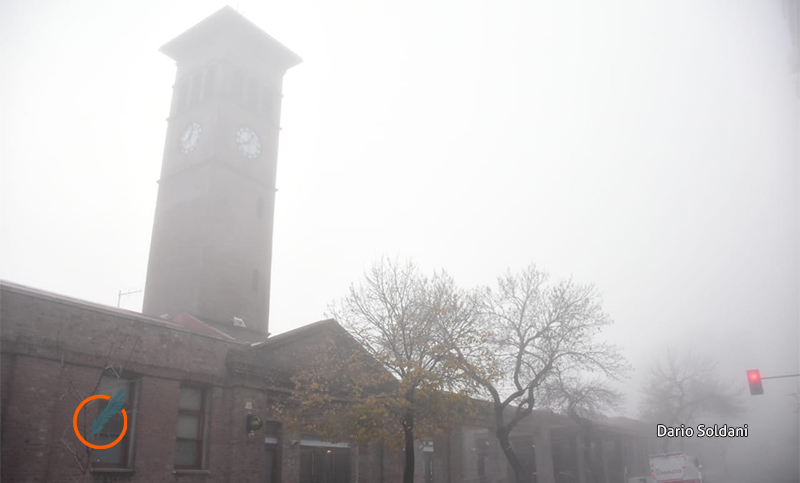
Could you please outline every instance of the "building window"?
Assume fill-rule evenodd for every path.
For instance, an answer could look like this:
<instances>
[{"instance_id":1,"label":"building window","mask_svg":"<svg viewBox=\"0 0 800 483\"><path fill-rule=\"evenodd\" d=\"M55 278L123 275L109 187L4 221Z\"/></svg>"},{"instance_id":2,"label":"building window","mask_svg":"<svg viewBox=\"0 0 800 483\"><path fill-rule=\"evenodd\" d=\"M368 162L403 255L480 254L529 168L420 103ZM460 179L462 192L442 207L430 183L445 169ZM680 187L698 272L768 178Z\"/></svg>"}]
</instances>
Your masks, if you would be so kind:
<instances>
[{"instance_id":1,"label":"building window","mask_svg":"<svg viewBox=\"0 0 800 483\"><path fill-rule=\"evenodd\" d=\"M238 102L242 102L243 98L244 82L244 75L242 70L238 69L233 73L233 77L231 87L231 97L234 101Z\"/></svg>"},{"instance_id":2,"label":"building window","mask_svg":"<svg viewBox=\"0 0 800 483\"><path fill-rule=\"evenodd\" d=\"M212 65L207 69L205 78L204 91L204 100L208 101L212 99L214 94L215 84L216 71L216 67Z\"/></svg>"},{"instance_id":3,"label":"building window","mask_svg":"<svg viewBox=\"0 0 800 483\"><path fill-rule=\"evenodd\" d=\"M261 96L260 109L261 113L266 116L267 119L272 120L272 114L273 105L272 98L273 94L270 88L268 86L263 88Z\"/></svg>"},{"instance_id":4,"label":"building window","mask_svg":"<svg viewBox=\"0 0 800 483\"><path fill-rule=\"evenodd\" d=\"M247 96L246 102L249 107L255 111L257 111L259 106L258 100L260 87L257 79L251 78L248 83Z\"/></svg>"},{"instance_id":5,"label":"building window","mask_svg":"<svg viewBox=\"0 0 800 483\"><path fill-rule=\"evenodd\" d=\"M480 482L486 482L487 472L486 464L489 457L488 452L483 448L479 448L477 454L477 473Z\"/></svg>"},{"instance_id":6,"label":"building window","mask_svg":"<svg viewBox=\"0 0 800 483\"><path fill-rule=\"evenodd\" d=\"M186 78L177 83L176 89L174 95L174 103L173 114L177 114L184 111L188 105L189 101L189 95L190 87L189 82Z\"/></svg>"},{"instance_id":7,"label":"building window","mask_svg":"<svg viewBox=\"0 0 800 483\"><path fill-rule=\"evenodd\" d=\"M537 483L538 479L537 473L535 452L534 441L532 435L520 435L514 436L510 436L511 443L517 450L517 454L520 464L529 475L533 475L533 483Z\"/></svg>"},{"instance_id":8,"label":"building window","mask_svg":"<svg viewBox=\"0 0 800 483\"><path fill-rule=\"evenodd\" d=\"M204 77L202 72L197 72L193 78L192 85L191 104L194 105L198 104L202 100L203 86Z\"/></svg>"},{"instance_id":9,"label":"building window","mask_svg":"<svg viewBox=\"0 0 800 483\"><path fill-rule=\"evenodd\" d=\"M280 439L281 425L277 422L265 422L265 452L266 472L265 483L278 483L280 480L280 462L281 458L280 451Z\"/></svg>"},{"instance_id":10,"label":"building window","mask_svg":"<svg viewBox=\"0 0 800 483\"><path fill-rule=\"evenodd\" d=\"M301 446L300 451L300 460L299 482L304 483L337 482L346 482L350 481L351 458L349 448L333 447L321 447Z\"/></svg>"},{"instance_id":11,"label":"building window","mask_svg":"<svg viewBox=\"0 0 800 483\"><path fill-rule=\"evenodd\" d=\"M127 427L124 438L113 447L101 450L93 449L91 455L91 463L93 468L133 468L133 443L135 430L137 388L134 380L108 375L103 375L96 393L106 395L112 398L121 390L125 391L125 402L122 408L127 412ZM124 423L121 411L110 418L96 438L93 444L100 446L109 444L116 440L122 432ZM99 406L97 414L107 406L109 400L103 400Z\"/></svg>"},{"instance_id":12,"label":"building window","mask_svg":"<svg viewBox=\"0 0 800 483\"><path fill-rule=\"evenodd\" d=\"M433 441L427 441L423 443L422 449L423 453L424 469L424 479L425 483L434 483L434 470L433 466L434 456L434 450Z\"/></svg>"},{"instance_id":13,"label":"building window","mask_svg":"<svg viewBox=\"0 0 800 483\"><path fill-rule=\"evenodd\" d=\"M204 441L207 410L206 391L202 388L196 386L182 385L180 390L176 436L176 446L175 469L202 469L203 464Z\"/></svg>"}]
</instances>

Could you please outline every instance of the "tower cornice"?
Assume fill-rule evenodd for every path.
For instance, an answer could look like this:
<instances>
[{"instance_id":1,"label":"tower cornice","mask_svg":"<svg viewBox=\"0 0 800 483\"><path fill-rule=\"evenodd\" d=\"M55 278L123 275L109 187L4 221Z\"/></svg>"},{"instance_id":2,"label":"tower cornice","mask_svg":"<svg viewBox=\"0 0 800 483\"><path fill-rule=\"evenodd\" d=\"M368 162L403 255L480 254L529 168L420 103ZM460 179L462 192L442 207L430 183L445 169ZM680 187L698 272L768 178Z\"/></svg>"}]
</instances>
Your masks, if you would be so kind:
<instances>
[{"instance_id":1,"label":"tower cornice","mask_svg":"<svg viewBox=\"0 0 800 483\"><path fill-rule=\"evenodd\" d=\"M302 58L293 52L229 6L226 6L159 48L161 52L178 62L205 48L210 44L225 41L229 47L251 50L257 55L269 58L271 62L285 70L292 68L302 62Z\"/></svg>"}]
</instances>

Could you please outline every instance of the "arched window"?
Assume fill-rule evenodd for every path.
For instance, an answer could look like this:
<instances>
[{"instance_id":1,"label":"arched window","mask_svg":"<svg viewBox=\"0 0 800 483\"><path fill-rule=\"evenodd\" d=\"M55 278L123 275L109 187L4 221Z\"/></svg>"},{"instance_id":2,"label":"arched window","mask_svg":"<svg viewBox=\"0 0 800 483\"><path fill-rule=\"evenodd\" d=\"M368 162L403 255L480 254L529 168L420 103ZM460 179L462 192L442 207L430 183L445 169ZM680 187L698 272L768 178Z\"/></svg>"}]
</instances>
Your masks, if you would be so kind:
<instances>
[{"instance_id":1,"label":"arched window","mask_svg":"<svg viewBox=\"0 0 800 483\"><path fill-rule=\"evenodd\" d=\"M268 86L262 89L262 92L259 109L262 114L269 120L272 121L274 114L274 104L273 100L274 94Z\"/></svg>"},{"instance_id":2,"label":"arched window","mask_svg":"<svg viewBox=\"0 0 800 483\"><path fill-rule=\"evenodd\" d=\"M259 83L256 78L250 78L248 85L246 103L251 109L256 110L258 109Z\"/></svg>"},{"instance_id":3,"label":"arched window","mask_svg":"<svg viewBox=\"0 0 800 483\"><path fill-rule=\"evenodd\" d=\"M199 103L202 99L203 83L203 72L198 72L193 76L192 86L191 105L195 105Z\"/></svg>"},{"instance_id":4,"label":"arched window","mask_svg":"<svg viewBox=\"0 0 800 483\"><path fill-rule=\"evenodd\" d=\"M188 79L183 79L177 83L174 94L173 114L177 114L185 110L188 105L189 93L189 83Z\"/></svg>"},{"instance_id":5,"label":"arched window","mask_svg":"<svg viewBox=\"0 0 800 483\"><path fill-rule=\"evenodd\" d=\"M238 69L234 71L232 80L231 89L231 97L234 101L238 102L242 102L243 98L244 80L244 75L242 70Z\"/></svg>"},{"instance_id":6,"label":"arched window","mask_svg":"<svg viewBox=\"0 0 800 483\"><path fill-rule=\"evenodd\" d=\"M205 78L204 93L204 100L211 100L214 94L215 87L216 67L212 65L207 69Z\"/></svg>"}]
</instances>

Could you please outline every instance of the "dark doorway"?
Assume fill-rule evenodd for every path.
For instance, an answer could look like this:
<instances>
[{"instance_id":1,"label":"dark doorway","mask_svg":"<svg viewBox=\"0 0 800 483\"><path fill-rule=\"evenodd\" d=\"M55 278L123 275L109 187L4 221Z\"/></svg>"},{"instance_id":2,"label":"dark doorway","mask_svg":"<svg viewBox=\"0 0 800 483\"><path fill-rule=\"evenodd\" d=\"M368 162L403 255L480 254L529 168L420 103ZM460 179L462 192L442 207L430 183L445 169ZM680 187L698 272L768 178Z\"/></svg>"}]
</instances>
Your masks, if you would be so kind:
<instances>
[{"instance_id":1,"label":"dark doorway","mask_svg":"<svg viewBox=\"0 0 800 483\"><path fill-rule=\"evenodd\" d=\"M512 445L515 450L520 463L524 470L531 478L534 483L538 483L538 477L537 473L534 442L532 436L515 436L513 435L510 437ZM509 474L513 475L513 470L509 467ZM512 481L516 481L515 476Z\"/></svg>"},{"instance_id":2,"label":"dark doorway","mask_svg":"<svg viewBox=\"0 0 800 483\"><path fill-rule=\"evenodd\" d=\"M265 452L265 461L266 465L265 478L265 483L278 483L278 453L276 448L271 446L267 446Z\"/></svg>"},{"instance_id":3,"label":"dark doorway","mask_svg":"<svg viewBox=\"0 0 800 483\"><path fill-rule=\"evenodd\" d=\"M434 483L433 462L433 452L423 452L425 483Z\"/></svg>"},{"instance_id":4,"label":"dark doorway","mask_svg":"<svg viewBox=\"0 0 800 483\"><path fill-rule=\"evenodd\" d=\"M274 421L268 421L264 424L265 440L265 474L264 483L279 483L281 480L281 459L280 444L281 424Z\"/></svg>"},{"instance_id":5,"label":"dark doorway","mask_svg":"<svg viewBox=\"0 0 800 483\"><path fill-rule=\"evenodd\" d=\"M300 483L350 483L350 451L346 448L334 448L302 447L300 457Z\"/></svg>"}]
</instances>

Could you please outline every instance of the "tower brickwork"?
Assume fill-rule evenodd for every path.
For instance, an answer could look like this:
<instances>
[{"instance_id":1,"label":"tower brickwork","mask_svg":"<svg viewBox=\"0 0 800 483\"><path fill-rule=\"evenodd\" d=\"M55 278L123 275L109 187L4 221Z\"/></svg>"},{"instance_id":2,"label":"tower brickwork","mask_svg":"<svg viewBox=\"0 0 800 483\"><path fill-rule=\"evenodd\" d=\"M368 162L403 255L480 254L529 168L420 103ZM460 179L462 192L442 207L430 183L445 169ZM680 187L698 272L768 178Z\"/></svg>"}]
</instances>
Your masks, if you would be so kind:
<instances>
[{"instance_id":1,"label":"tower brickwork","mask_svg":"<svg viewBox=\"0 0 800 483\"><path fill-rule=\"evenodd\" d=\"M167 130L151 244L143 311L149 315L186 313L212 323L223 324L243 323L248 328L268 333L270 282L278 145L283 76L287 70L301 62L300 58L228 6L161 47L161 51L175 60L177 69Z\"/></svg>"}]
</instances>

